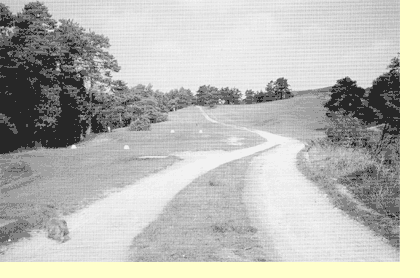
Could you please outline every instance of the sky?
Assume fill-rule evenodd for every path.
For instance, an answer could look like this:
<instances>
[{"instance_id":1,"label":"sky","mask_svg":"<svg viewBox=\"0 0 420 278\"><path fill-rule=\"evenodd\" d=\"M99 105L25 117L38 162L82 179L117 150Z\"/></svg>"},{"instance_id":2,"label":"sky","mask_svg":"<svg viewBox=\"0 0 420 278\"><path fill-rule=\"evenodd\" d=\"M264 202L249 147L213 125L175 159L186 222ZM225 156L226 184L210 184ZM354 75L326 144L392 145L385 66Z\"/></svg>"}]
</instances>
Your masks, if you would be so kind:
<instances>
[{"instance_id":1,"label":"sky","mask_svg":"<svg viewBox=\"0 0 420 278\"><path fill-rule=\"evenodd\" d=\"M286 78L292 90L314 89L334 85L338 79L348 76L364 88L371 86L373 80L386 71L391 59L400 52L400 3L395 0L364 0L360 1L314 0L240 0L236 1L178 0L76 0L70 1L46 0L42 2L47 6L54 19L72 19L85 28L110 38L111 47L109 51L118 61L121 71L112 75L117 79L124 80L130 87L140 84L149 84L163 92L182 87L191 89L195 93L200 85L210 85L218 87L235 87L244 92L248 89L263 90L267 83L280 77ZM14 13L21 11L30 0L0 0Z\"/></svg>"}]
</instances>

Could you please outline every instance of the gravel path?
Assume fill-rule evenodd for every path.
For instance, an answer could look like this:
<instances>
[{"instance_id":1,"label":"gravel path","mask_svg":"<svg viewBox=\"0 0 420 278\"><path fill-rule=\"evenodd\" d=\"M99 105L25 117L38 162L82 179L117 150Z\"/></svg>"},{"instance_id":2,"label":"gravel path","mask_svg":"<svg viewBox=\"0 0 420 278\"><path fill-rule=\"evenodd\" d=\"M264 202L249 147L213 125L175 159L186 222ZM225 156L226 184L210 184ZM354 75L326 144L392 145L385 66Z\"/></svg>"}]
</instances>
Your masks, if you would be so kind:
<instances>
[{"instance_id":1,"label":"gravel path","mask_svg":"<svg viewBox=\"0 0 420 278\"><path fill-rule=\"evenodd\" d=\"M321 192L315 185L301 174L296 167L296 155L304 146L301 142L283 137L284 141L281 145L262 154L254 159L249 166L245 198L256 226L260 229L264 236L266 249L271 251L272 259L276 261L308 261L329 262L342 261L347 262L364 261L368 262L385 261L399 261L399 252L388 244L381 238L376 236L371 230L350 218L342 211L332 206L326 195Z\"/></svg>"},{"instance_id":2,"label":"gravel path","mask_svg":"<svg viewBox=\"0 0 420 278\"><path fill-rule=\"evenodd\" d=\"M223 125L246 130L256 133L265 138L267 142L253 147L229 152L218 151L208 152L194 152L174 154L184 159L160 172L140 180L119 192L113 194L70 216L66 220L69 226L71 240L60 244L46 238L45 233L34 233L34 237L16 243L4 255L0 255L0 261L82 261L86 262L97 261L126 261L130 244L135 236L158 216L169 201L181 190L199 176L225 163L277 146L254 159L250 167L245 197L251 215L259 229L265 236L264 243L267 249L272 251L272 259L278 261L399 261L399 253L387 245L379 238L375 237L370 230L347 217L340 211L332 207L325 196L321 194L313 184L302 176L295 166L296 154L304 146L300 142L266 132L253 130L224 124ZM206 115L200 107L203 114L210 122L218 123Z\"/></svg>"},{"instance_id":3,"label":"gravel path","mask_svg":"<svg viewBox=\"0 0 420 278\"><path fill-rule=\"evenodd\" d=\"M172 154L184 159L164 170L143 179L125 188L121 191L113 194L66 218L70 232L70 240L62 244L47 239L44 232L35 232L31 238L22 240L13 245L4 255L0 255L0 261L36 261L40 262L57 261L79 261L83 262L102 261L110 262L117 261L127 261L129 247L134 237L138 234L150 223L155 220L169 201L181 190L199 176L225 163L248 156L257 152L265 150L278 144L277 140L271 140L272 134L259 132L260 135L266 138L267 142L256 146L229 152L220 151L202 152L189 152Z\"/></svg>"}]
</instances>

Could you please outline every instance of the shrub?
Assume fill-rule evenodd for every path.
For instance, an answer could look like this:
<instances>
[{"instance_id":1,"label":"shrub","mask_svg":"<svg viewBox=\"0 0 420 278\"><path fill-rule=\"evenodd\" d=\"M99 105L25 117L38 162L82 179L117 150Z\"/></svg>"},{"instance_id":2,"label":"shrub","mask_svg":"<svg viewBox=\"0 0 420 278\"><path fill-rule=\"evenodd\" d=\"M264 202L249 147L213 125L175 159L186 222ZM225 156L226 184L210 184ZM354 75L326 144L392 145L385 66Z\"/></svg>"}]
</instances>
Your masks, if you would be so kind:
<instances>
[{"instance_id":1,"label":"shrub","mask_svg":"<svg viewBox=\"0 0 420 278\"><path fill-rule=\"evenodd\" d=\"M372 141L376 138L372 134L372 132L369 132L363 124L360 119L353 117L350 115L343 115L339 113L330 113L330 118L332 126L326 130L326 134L331 141L340 145L348 147L365 147L373 143Z\"/></svg>"},{"instance_id":2,"label":"shrub","mask_svg":"<svg viewBox=\"0 0 420 278\"><path fill-rule=\"evenodd\" d=\"M146 131L150 130L151 125L150 121L147 117L141 116L141 117L134 121L130 124L129 129L131 131Z\"/></svg>"},{"instance_id":3,"label":"shrub","mask_svg":"<svg viewBox=\"0 0 420 278\"><path fill-rule=\"evenodd\" d=\"M151 123L157 123L167 121L168 117L169 116L165 113L163 113L158 111L154 111L144 115L148 117Z\"/></svg>"}]
</instances>

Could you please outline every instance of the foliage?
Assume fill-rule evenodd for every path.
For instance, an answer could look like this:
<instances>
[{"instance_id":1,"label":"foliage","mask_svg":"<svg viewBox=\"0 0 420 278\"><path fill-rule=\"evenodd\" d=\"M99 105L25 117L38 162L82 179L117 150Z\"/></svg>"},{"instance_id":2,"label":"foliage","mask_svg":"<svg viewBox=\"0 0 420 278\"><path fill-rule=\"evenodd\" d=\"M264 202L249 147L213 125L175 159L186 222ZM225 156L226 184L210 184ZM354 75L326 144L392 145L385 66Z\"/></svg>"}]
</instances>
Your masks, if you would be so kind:
<instances>
[{"instance_id":1,"label":"foliage","mask_svg":"<svg viewBox=\"0 0 420 278\"><path fill-rule=\"evenodd\" d=\"M285 99L293 97L293 96L290 90L290 86L287 81L284 77L280 77L275 81L270 81L266 86L265 91L260 91L254 92L251 90L246 90L245 95L244 103L247 104L259 103Z\"/></svg>"},{"instance_id":2,"label":"foliage","mask_svg":"<svg viewBox=\"0 0 420 278\"><path fill-rule=\"evenodd\" d=\"M371 132L370 134L361 120L357 118L350 115L344 115L338 112L330 114L331 127L326 130L326 134L329 139L333 142L346 147L366 147L370 144L374 142L371 141L375 139Z\"/></svg>"},{"instance_id":3,"label":"foliage","mask_svg":"<svg viewBox=\"0 0 420 278\"><path fill-rule=\"evenodd\" d=\"M276 100L281 99L289 98L291 94L288 82L286 81L288 80L283 77L279 78L278 78L274 84L274 92L275 98Z\"/></svg>"},{"instance_id":4,"label":"foliage","mask_svg":"<svg viewBox=\"0 0 420 278\"><path fill-rule=\"evenodd\" d=\"M222 100L224 103L229 105L232 104L240 104L242 96L241 92L236 88L231 88L227 87L225 88L220 88L217 100L218 99Z\"/></svg>"},{"instance_id":5,"label":"foliage","mask_svg":"<svg viewBox=\"0 0 420 278\"><path fill-rule=\"evenodd\" d=\"M369 88L367 95L367 100L372 111L371 116L371 120L379 124L384 123L388 132L390 132L394 134L399 133L400 117L400 62L399 56L392 59L391 63L388 67L389 71L380 76L375 80L374 80L371 88Z\"/></svg>"},{"instance_id":6,"label":"foliage","mask_svg":"<svg viewBox=\"0 0 420 278\"><path fill-rule=\"evenodd\" d=\"M109 47L109 41L104 36L85 31L82 27L70 20L60 20L60 25L53 19L46 6L39 2L32 2L24 6L23 11L13 16L5 5L0 5L1 21L0 59L2 64L0 68L0 81L2 85L0 92L0 111L8 118L8 122L16 131L13 135L9 131L10 141L14 142L7 151L22 147L44 146L53 147L65 146L79 141L85 134L92 114L91 100L85 87L87 80L105 83L113 88L120 89L124 86L123 82L111 81L110 71L119 70L116 60L103 49Z\"/></svg>"},{"instance_id":7,"label":"foliage","mask_svg":"<svg viewBox=\"0 0 420 278\"><path fill-rule=\"evenodd\" d=\"M214 107L219 101L218 94L219 93L217 88L209 85L203 85L199 87L199 88L196 95L197 101L197 105Z\"/></svg>"},{"instance_id":8,"label":"foliage","mask_svg":"<svg viewBox=\"0 0 420 278\"><path fill-rule=\"evenodd\" d=\"M324 106L331 112L337 112L343 115L348 115L355 116L361 119L364 118L363 116L366 110L366 107L363 102L363 99L365 92L364 88L358 87L356 81L351 80L348 76L344 78L339 80L338 79L336 84L332 87L331 92L331 98L326 102Z\"/></svg>"},{"instance_id":9,"label":"foliage","mask_svg":"<svg viewBox=\"0 0 420 278\"><path fill-rule=\"evenodd\" d=\"M244 100L245 104L251 104L256 102L256 95L254 91L252 90L246 90L245 93L245 98Z\"/></svg>"},{"instance_id":10,"label":"foliage","mask_svg":"<svg viewBox=\"0 0 420 278\"><path fill-rule=\"evenodd\" d=\"M151 124L149 119L145 116L141 116L141 117L134 121L130 124L129 129L131 131L146 131L150 130Z\"/></svg>"}]
</instances>

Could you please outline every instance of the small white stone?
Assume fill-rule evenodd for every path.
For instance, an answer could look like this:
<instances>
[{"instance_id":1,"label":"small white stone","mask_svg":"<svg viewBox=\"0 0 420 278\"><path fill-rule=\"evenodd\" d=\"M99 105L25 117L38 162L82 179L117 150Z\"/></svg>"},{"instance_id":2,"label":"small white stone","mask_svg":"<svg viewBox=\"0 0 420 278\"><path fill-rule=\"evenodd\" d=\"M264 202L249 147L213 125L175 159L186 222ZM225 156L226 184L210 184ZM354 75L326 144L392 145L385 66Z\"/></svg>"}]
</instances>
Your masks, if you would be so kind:
<instances>
[{"instance_id":1,"label":"small white stone","mask_svg":"<svg viewBox=\"0 0 420 278\"><path fill-rule=\"evenodd\" d=\"M72 145L71 148L72 149L76 149L77 148L76 145Z\"/></svg>"},{"instance_id":2,"label":"small white stone","mask_svg":"<svg viewBox=\"0 0 420 278\"><path fill-rule=\"evenodd\" d=\"M203 131L201 130L199 130L199 133L203 133Z\"/></svg>"},{"instance_id":3,"label":"small white stone","mask_svg":"<svg viewBox=\"0 0 420 278\"><path fill-rule=\"evenodd\" d=\"M128 150L129 148L128 144L127 146L126 144L124 147L124 150Z\"/></svg>"},{"instance_id":4,"label":"small white stone","mask_svg":"<svg viewBox=\"0 0 420 278\"><path fill-rule=\"evenodd\" d=\"M171 130L171 133L175 133L175 131L173 130Z\"/></svg>"}]
</instances>

